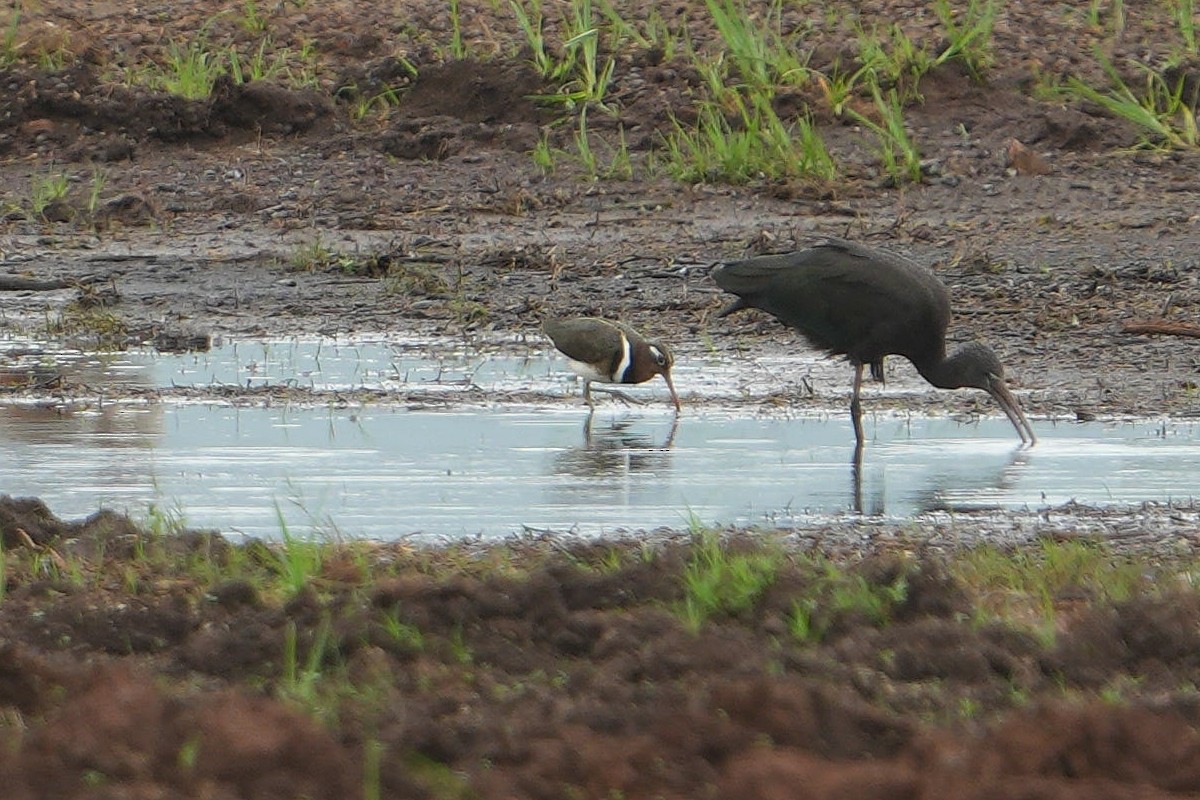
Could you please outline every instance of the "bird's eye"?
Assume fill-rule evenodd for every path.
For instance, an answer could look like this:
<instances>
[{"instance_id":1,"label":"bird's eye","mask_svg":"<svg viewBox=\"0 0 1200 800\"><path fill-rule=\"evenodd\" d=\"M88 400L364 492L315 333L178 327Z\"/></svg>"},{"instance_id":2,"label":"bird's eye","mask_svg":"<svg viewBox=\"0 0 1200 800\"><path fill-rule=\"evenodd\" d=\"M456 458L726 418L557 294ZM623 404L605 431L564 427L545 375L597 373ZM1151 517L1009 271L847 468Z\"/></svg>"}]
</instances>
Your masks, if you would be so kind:
<instances>
[{"instance_id":1,"label":"bird's eye","mask_svg":"<svg viewBox=\"0 0 1200 800\"><path fill-rule=\"evenodd\" d=\"M664 353L656 348L650 348L656 362L660 366L666 366L667 362L667 358Z\"/></svg>"}]
</instances>

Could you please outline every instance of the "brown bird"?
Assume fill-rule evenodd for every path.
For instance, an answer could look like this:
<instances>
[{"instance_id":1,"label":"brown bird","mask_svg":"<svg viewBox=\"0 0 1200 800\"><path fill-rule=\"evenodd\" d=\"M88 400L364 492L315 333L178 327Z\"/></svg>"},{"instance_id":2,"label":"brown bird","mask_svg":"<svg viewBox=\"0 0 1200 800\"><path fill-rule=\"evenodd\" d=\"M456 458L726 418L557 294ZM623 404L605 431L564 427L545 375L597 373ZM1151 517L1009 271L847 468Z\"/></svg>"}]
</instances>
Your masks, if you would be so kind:
<instances>
[{"instance_id":1,"label":"brown bird","mask_svg":"<svg viewBox=\"0 0 1200 800\"><path fill-rule=\"evenodd\" d=\"M990 348L978 342L966 343L947 357L945 335L950 318L949 298L943 283L929 270L902 256L842 240L832 238L809 249L785 254L761 256L722 265L711 274L721 288L739 297L718 315L722 317L745 308L760 308L799 332L814 346L837 355L846 355L855 368L851 412L859 449L863 443L860 396L864 364L870 366L873 377L882 381L884 356L894 354L906 357L929 383L939 388L954 389L968 387L986 390L999 404L1024 442L1036 443L1034 430L1005 383L1003 366Z\"/></svg>"},{"instance_id":2,"label":"brown bird","mask_svg":"<svg viewBox=\"0 0 1200 800\"><path fill-rule=\"evenodd\" d=\"M590 407L594 407L591 397L591 383L636 384L649 380L656 375L662 375L667 385L677 412L682 408L670 374L674 361L671 351L660 342L649 340L624 323L591 317L580 317L560 320L546 320L543 325L544 331L558 350L568 357L571 368L584 379L584 398ZM596 389L627 399L622 393L609 389Z\"/></svg>"}]
</instances>

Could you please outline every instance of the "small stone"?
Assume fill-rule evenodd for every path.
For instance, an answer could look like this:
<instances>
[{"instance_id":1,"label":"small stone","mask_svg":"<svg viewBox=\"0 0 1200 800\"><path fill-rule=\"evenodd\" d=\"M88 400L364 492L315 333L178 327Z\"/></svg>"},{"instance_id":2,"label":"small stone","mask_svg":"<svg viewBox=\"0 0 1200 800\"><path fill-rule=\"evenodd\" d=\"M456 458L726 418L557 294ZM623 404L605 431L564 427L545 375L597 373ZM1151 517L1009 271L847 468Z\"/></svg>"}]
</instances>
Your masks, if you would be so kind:
<instances>
[{"instance_id":1,"label":"small stone","mask_svg":"<svg viewBox=\"0 0 1200 800\"><path fill-rule=\"evenodd\" d=\"M1031 150L1015 138L1010 138L1007 143L1005 151L1006 165L1015 170L1018 175L1037 175L1048 174L1053 171L1049 163L1041 156Z\"/></svg>"}]
</instances>

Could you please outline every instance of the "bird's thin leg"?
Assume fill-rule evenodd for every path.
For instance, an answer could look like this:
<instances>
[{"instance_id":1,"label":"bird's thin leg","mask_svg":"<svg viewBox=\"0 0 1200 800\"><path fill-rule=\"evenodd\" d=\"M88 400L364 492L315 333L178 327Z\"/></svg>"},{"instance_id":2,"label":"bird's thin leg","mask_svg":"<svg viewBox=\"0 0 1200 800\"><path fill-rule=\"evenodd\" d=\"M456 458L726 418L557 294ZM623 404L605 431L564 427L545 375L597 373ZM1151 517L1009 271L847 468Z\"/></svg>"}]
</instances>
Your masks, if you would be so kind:
<instances>
[{"instance_id":1,"label":"bird's thin leg","mask_svg":"<svg viewBox=\"0 0 1200 800\"><path fill-rule=\"evenodd\" d=\"M591 396L591 379L584 379L583 395L584 399L591 410L594 411L595 406Z\"/></svg>"},{"instance_id":2,"label":"bird's thin leg","mask_svg":"<svg viewBox=\"0 0 1200 800\"><path fill-rule=\"evenodd\" d=\"M865 441L862 423L862 417L860 397L864 367L863 363L855 362L855 375L852 398L850 409L856 437L857 449L861 449Z\"/></svg>"},{"instance_id":3,"label":"bird's thin leg","mask_svg":"<svg viewBox=\"0 0 1200 800\"><path fill-rule=\"evenodd\" d=\"M602 387L596 387L593 391L609 394L628 404L644 405L645 401L632 397L614 388Z\"/></svg>"}]
</instances>

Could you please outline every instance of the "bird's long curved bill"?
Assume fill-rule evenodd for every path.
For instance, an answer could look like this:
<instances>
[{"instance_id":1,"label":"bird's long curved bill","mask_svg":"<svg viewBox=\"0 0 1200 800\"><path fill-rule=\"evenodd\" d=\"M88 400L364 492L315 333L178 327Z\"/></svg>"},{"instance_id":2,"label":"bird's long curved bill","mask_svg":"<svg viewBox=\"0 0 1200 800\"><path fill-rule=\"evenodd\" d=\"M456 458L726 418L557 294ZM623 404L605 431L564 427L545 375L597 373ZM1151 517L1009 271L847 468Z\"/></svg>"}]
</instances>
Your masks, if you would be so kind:
<instances>
[{"instance_id":1,"label":"bird's long curved bill","mask_svg":"<svg viewBox=\"0 0 1200 800\"><path fill-rule=\"evenodd\" d=\"M681 411L681 404L678 395L674 386L672 378L669 372L661 372L666 382L671 395L672 400L677 413Z\"/></svg>"},{"instance_id":2,"label":"bird's long curved bill","mask_svg":"<svg viewBox=\"0 0 1200 800\"><path fill-rule=\"evenodd\" d=\"M1000 406L1018 433L1022 442L1031 445L1036 444L1037 438L1029 421L1025 415L1015 397L1001 379L994 379L990 384L988 391Z\"/></svg>"}]
</instances>

